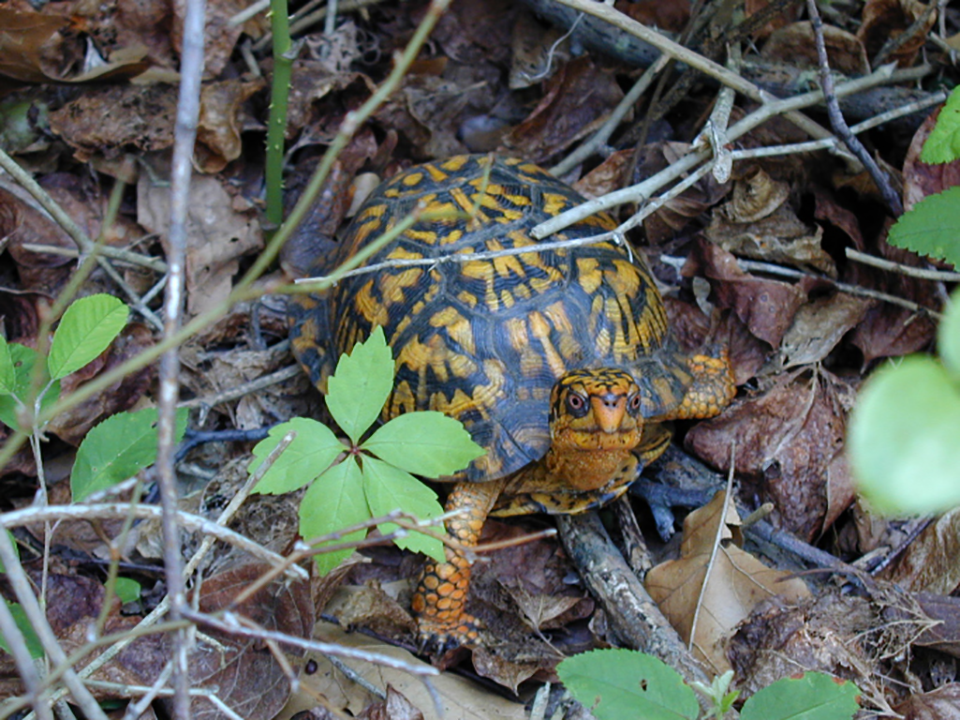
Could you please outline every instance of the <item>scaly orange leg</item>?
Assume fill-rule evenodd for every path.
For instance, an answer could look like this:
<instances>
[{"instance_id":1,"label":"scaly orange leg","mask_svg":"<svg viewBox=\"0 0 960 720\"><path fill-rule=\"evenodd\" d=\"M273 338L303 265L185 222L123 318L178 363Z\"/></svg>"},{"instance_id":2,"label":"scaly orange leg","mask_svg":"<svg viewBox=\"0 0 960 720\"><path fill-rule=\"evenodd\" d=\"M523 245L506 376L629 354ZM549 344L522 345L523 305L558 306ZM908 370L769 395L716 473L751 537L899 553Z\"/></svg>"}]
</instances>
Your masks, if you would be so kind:
<instances>
[{"instance_id":1,"label":"scaly orange leg","mask_svg":"<svg viewBox=\"0 0 960 720\"><path fill-rule=\"evenodd\" d=\"M471 563L462 551L445 547L446 561L441 563L429 562L425 565L412 601L412 608L418 622L420 639L423 644L443 649L454 646L475 644L479 637L479 621L464 611L471 578ZM446 520L446 531L466 550L477 546L483 525L504 485L503 479L480 483L462 482L457 484L449 496L446 506L447 511L460 510L460 514Z\"/></svg>"}]
</instances>

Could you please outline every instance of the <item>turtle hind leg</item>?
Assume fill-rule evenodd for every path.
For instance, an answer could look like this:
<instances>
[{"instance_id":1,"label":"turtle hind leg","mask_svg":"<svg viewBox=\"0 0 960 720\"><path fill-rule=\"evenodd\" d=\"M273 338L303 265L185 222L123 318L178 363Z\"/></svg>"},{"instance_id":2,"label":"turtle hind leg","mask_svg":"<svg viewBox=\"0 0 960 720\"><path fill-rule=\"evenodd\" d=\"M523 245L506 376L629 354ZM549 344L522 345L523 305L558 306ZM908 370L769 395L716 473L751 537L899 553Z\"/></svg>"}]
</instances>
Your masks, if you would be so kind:
<instances>
[{"instance_id":1,"label":"turtle hind leg","mask_svg":"<svg viewBox=\"0 0 960 720\"><path fill-rule=\"evenodd\" d=\"M412 602L412 609L417 619L419 639L422 647L440 652L461 645L469 646L477 644L482 623L465 611L471 576L471 560L465 552L477 546L484 523L504 484L503 480L479 483L463 482L457 484L449 497L445 508L447 512L456 511L460 512L446 521L446 531L462 548L445 547L446 560L442 562L429 561L423 568Z\"/></svg>"},{"instance_id":2,"label":"turtle hind leg","mask_svg":"<svg viewBox=\"0 0 960 720\"><path fill-rule=\"evenodd\" d=\"M689 357L688 367L693 379L681 402L666 419L674 419L678 420L715 417L730 403L736 393L735 381L727 350L723 348L704 353L695 354Z\"/></svg>"}]
</instances>

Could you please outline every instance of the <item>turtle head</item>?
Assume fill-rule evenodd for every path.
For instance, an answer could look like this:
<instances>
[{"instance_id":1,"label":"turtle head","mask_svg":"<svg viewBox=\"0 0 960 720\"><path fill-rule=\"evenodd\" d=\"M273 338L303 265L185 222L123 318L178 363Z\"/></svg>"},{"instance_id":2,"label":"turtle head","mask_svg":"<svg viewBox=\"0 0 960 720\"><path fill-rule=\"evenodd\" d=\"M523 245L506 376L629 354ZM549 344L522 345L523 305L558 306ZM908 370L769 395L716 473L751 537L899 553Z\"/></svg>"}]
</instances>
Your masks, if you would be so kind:
<instances>
[{"instance_id":1,"label":"turtle head","mask_svg":"<svg viewBox=\"0 0 960 720\"><path fill-rule=\"evenodd\" d=\"M639 444L643 432L642 401L638 384L629 372L613 368L571 370L559 378L552 390L550 420L551 450L558 451L630 450Z\"/></svg>"}]
</instances>

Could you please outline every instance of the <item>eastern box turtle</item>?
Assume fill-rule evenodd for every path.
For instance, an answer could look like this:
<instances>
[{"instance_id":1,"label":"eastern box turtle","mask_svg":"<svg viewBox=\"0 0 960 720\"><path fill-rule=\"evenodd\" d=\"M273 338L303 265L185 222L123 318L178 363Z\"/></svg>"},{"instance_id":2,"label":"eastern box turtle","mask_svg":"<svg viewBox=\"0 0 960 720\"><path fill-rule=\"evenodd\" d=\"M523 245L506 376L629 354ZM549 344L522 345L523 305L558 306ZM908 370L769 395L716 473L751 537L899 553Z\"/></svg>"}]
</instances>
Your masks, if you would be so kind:
<instances>
[{"instance_id":1,"label":"eastern box turtle","mask_svg":"<svg viewBox=\"0 0 960 720\"><path fill-rule=\"evenodd\" d=\"M669 334L662 299L644 263L624 246L612 241L560 249L541 248L529 231L535 225L584 201L575 191L530 162L486 156L459 156L411 168L384 182L360 208L335 254L313 271L325 274L416 211L438 219L420 220L369 259L369 263L530 248L530 252L457 262L390 268L345 279L322 295L296 296L290 303L293 353L322 391L339 357L381 325L397 362L394 388L382 412L383 420L414 410L439 410L461 421L486 452L460 474L446 507L463 511L447 522L447 530L466 549L476 545L486 516L537 513L579 513L620 497L644 466L662 452L671 438L665 420L710 417L728 403L735 390L725 355L682 355ZM412 602L423 640L444 645L477 640L476 620L464 612L471 568L465 555L448 548L446 563L427 563ZM611 216L599 213L568 228L549 241L589 237L616 228Z\"/></svg>"}]
</instances>

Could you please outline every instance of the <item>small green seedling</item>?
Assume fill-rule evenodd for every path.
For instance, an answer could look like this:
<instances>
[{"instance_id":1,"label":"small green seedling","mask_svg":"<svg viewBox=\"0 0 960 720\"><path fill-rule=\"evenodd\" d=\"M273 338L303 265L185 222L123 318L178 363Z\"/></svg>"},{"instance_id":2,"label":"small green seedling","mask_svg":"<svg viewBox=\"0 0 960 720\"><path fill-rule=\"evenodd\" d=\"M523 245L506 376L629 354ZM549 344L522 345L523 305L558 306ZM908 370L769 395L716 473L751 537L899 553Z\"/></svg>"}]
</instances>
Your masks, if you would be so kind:
<instances>
[{"instance_id":1,"label":"small green seedling","mask_svg":"<svg viewBox=\"0 0 960 720\"><path fill-rule=\"evenodd\" d=\"M296 438L254 488L257 493L283 494L310 484L300 504L300 536L310 540L400 509L421 519L432 519L443 513L435 493L411 474L434 478L460 471L485 451L473 442L461 423L436 411L406 413L378 426L370 433L393 387L394 361L381 328L377 328L366 342L356 344L351 353L340 358L334 375L329 378L326 402L330 414L349 439L341 441L327 425L311 419L297 418L272 428L269 437L256 446L249 472L253 474L286 434L295 430ZM395 538L401 548L423 552L438 560L443 558L442 542L425 534L416 533ZM317 555L317 568L322 574L330 571L351 553L350 548ZM340 537L338 543L362 540L364 529ZM384 523L378 527L385 535L398 530L394 523Z\"/></svg>"},{"instance_id":2,"label":"small green seedling","mask_svg":"<svg viewBox=\"0 0 960 720\"><path fill-rule=\"evenodd\" d=\"M693 689L684 683L680 674L652 655L625 649L601 649L566 658L557 667L558 675L570 693L599 720L697 720L700 716L700 707ZM759 691L745 702L740 714L741 720L850 720L858 710L859 689L853 684L821 673L809 672L799 677L782 679ZM728 691L732 673L716 678L710 688L698 683L698 689L712 701L712 707L706 718L722 718L736 700L738 691Z\"/></svg>"}]
</instances>

